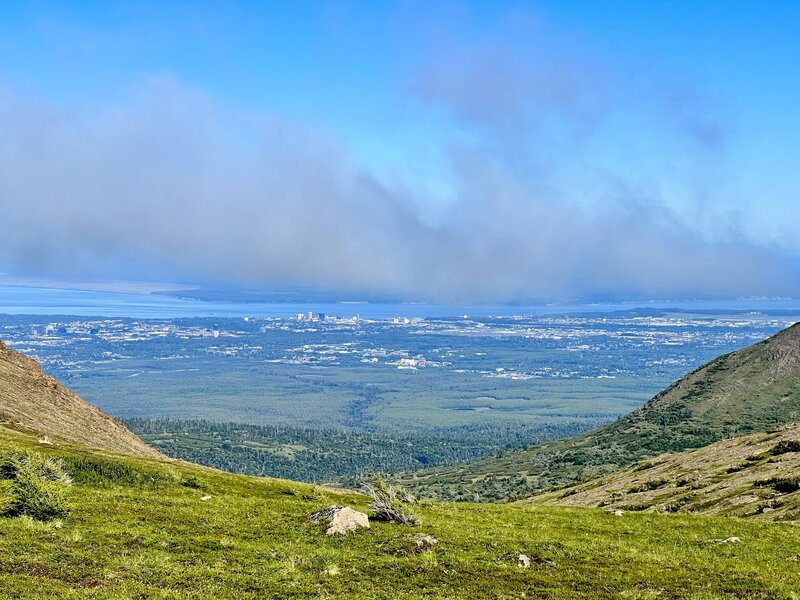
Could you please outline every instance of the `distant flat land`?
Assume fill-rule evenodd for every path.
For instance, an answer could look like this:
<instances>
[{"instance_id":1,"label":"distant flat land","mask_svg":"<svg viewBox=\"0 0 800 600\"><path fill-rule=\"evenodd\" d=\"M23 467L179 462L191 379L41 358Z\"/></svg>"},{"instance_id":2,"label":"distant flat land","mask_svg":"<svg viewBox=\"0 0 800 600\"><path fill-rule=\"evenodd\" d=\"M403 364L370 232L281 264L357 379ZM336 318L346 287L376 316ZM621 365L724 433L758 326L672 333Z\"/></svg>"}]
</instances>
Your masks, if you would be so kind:
<instances>
[{"instance_id":1,"label":"distant flat land","mask_svg":"<svg viewBox=\"0 0 800 600\"><path fill-rule=\"evenodd\" d=\"M265 425L286 424L303 427L340 427L387 433L493 426L505 428L558 425L585 429L625 414L689 370L719 354L761 340L797 319L795 315L722 311L718 314L652 311L631 311L616 313L461 319L334 320L320 323L281 318L114 319L0 315L0 335L10 346L40 359L46 371L59 378L91 402L117 418L198 418Z\"/></svg>"}]
</instances>

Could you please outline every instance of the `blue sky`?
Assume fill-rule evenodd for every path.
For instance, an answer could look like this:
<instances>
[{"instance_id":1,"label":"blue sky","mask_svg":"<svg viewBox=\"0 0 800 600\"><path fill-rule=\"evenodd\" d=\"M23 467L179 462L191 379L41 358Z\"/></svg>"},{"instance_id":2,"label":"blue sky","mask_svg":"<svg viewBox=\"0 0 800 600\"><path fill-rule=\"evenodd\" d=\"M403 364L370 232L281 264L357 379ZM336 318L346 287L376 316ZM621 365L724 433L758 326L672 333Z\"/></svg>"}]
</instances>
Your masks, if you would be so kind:
<instances>
[{"instance_id":1,"label":"blue sky","mask_svg":"<svg viewBox=\"0 0 800 600\"><path fill-rule=\"evenodd\" d=\"M0 202L10 215L0 270L16 274L89 278L154 278L267 285L319 285L441 297L488 298L486 287L498 290L498 297L600 295L692 296L796 294L800 195L798 191L800 120L795 113L800 100L798 2L406 2L8 2L0 4L0 124L14 125L0 153ZM57 213L63 226L54 232L31 215L13 213L21 205L40 215ZM213 227L226 206L251 219L226 223L230 238ZM136 238L114 230L126 218L139 229ZM315 213L329 218L324 227L318 223L287 215ZM246 226L262 230L262 239L240 232ZM213 257L197 253L212 237ZM128 213L132 206L164 224ZM632 247L648 259L629 260ZM198 182L193 168L212 178Z\"/></svg>"}]
</instances>

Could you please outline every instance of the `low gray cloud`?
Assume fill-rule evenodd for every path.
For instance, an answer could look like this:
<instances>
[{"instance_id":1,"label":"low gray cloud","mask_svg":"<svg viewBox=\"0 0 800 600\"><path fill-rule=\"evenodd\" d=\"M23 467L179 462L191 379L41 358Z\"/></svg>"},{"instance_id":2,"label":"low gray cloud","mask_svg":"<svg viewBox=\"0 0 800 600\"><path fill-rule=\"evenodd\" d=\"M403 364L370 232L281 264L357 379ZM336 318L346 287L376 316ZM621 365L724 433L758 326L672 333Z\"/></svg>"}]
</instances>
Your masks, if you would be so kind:
<instances>
[{"instance_id":1,"label":"low gray cloud","mask_svg":"<svg viewBox=\"0 0 800 600\"><path fill-rule=\"evenodd\" d=\"M711 236L665 206L650 187L629 181L625 175L592 168L592 153L581 151L586 135L568 136L584 191L595 190L597 198L575 198L576 189L554 163L544 158L543 146L563 144L562 135L547 128L547 119L556 118L569 127L601 127L614 102L585 100L593 85L577 67L572 73L552 63L518 82L523 63L496 71L489 56L482 62L450 58L452 68L430 67L412 88L422 101L447 106L460 126L480 129L476 143L453 143L447 150L453 190L444 215L433 224L415 212L419 187L412 181L387 182L354 162L344 144L328 133L271 115L234 113L204 94L167 77L142 82L124 103L96 109L58 107L6 92L0 93L0 269L14 274L81 278L140 278L272 286L309 285L440 300L494 301L577 297L797 295L798 264L781 253L728 230ZM696 135L718 139L712 127L700 127ZM523 140L508 141L522 127L528 131ZM540 138L531 148L529 137Z\"/></svg>"}]
</instances>

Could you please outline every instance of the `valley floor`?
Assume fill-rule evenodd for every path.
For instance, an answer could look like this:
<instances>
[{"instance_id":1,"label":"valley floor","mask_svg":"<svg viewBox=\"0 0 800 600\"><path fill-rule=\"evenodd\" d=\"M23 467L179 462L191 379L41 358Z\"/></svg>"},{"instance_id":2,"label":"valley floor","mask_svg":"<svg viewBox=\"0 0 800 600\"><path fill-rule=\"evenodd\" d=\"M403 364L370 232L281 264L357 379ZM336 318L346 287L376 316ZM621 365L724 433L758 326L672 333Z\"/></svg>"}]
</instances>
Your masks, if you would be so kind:
<instances>
[{"instance_id":1,"label":"valley floor","mask_svg":"<svg viewBox=\"0 0 800 600\"><path fill-rule=\"evenodd\" d=\"M327 538L318 525L307 522L308 515L331 504L346 504L369 513L365 498L286 481L231 475L182 463L167 464L141 459L104 457L80 448L42 446L26 435L0 427L0 452L26 449L63 456L76 483L68 489L71 513L64 521L37 522L26 517L0 518L0 596L11 598L405 598L800 598L800 529L790 523L759 523L729 518L627 513L619 517L599 509L491 504L424 503L414 508L423 521L415 528L373 522L371 529L343 537ZM434 550L419 555L409 551L409 536L417 532L432 534L440 541ZM516 566L520 552L532 558L530 569ZM739 543L719 544L711 540L738 537Z\"/></svg>"}]
</instances>

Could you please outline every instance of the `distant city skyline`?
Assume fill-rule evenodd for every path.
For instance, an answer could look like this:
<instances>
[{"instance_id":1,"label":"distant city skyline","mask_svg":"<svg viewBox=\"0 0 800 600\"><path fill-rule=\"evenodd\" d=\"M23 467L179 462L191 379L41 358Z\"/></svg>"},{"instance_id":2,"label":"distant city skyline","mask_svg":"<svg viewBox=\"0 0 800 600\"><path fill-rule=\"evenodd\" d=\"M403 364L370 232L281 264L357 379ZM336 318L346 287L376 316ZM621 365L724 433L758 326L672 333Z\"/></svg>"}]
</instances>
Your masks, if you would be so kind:
<instances>
[{"instance_id":1,"label":"distant city skyline","mask_svg":"<svg viewBox=\"0 0 800 600\"><path fill-rule=\"evenodd\" d=\"M12 277L82 281L133 280L270 289L327 289L439 301L505 302L526 298L673 298L800 297L800 156L795 147L800 135L800 70L793 68L800 46L795 30L800 8L795 2L584 2L179 2L3 3L0 12L0 271Z\"/></svg>"}]
</instances>

